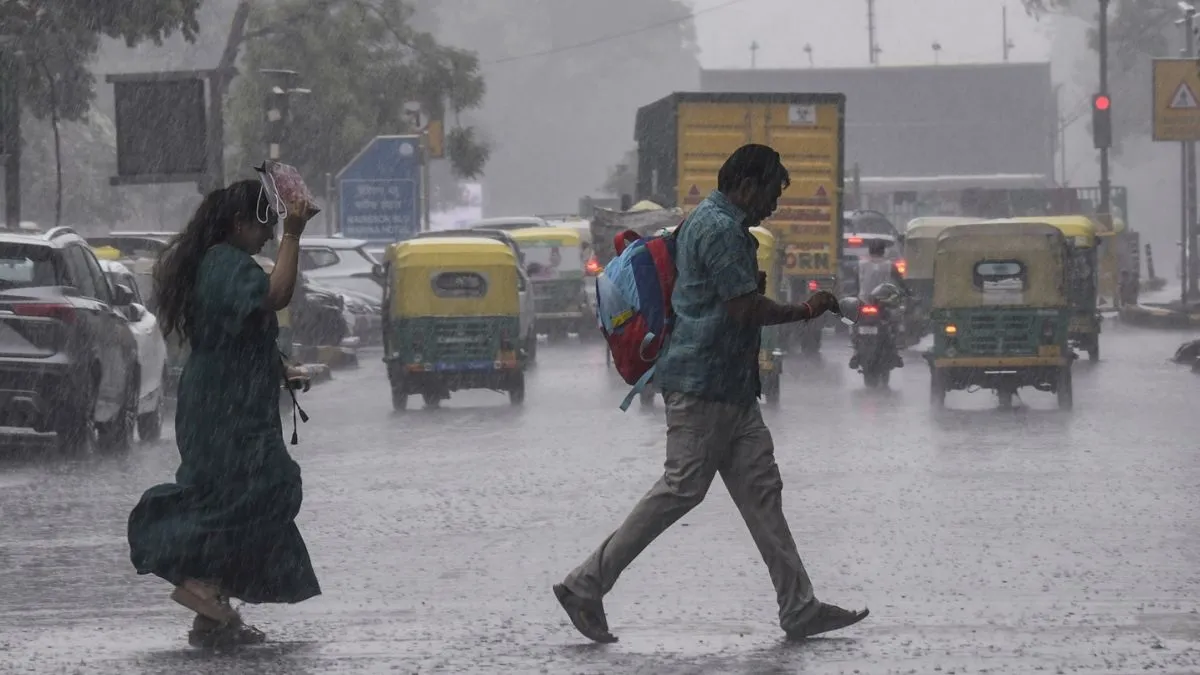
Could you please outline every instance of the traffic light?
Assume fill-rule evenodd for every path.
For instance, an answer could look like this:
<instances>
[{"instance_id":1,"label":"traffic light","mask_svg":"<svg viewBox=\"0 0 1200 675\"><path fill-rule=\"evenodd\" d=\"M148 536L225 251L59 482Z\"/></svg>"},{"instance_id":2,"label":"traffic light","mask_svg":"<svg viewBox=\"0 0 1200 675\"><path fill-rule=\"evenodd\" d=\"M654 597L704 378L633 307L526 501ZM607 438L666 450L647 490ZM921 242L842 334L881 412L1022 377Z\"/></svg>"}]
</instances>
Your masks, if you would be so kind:
<instances>
[{"instance_id":1,"label":"traffic light","mask_svg":"<svg viewBox=\"0 0 1200 675\"><path fill-rule=\"evenodd\" d=\"M1098 149L1107 149L1111 147L1112 143L1111 108L1111 98L1106 94L1097 94L1093 96L1092 102L1094 147Z\"/></svg>"}]
</instances>

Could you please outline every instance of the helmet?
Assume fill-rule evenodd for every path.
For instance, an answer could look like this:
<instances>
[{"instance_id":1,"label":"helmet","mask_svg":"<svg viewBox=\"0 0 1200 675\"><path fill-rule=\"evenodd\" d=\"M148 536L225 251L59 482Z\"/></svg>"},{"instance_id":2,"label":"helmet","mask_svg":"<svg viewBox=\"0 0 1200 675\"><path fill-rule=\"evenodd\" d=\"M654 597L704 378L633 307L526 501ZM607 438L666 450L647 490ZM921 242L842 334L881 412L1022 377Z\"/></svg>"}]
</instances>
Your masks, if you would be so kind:
<instances>
[{"instance_id":1,"label":"helmet","mask_svg":"<svg viewBox=\"0 0 1200 675\"><path fill-rule=\"evenodd\" d=\"M869 295L872 302L885 307L895 307L901 304L903 298L903 294L899 288L892 282L885 282L875 287Z\"/></svg>"}]
</instances>

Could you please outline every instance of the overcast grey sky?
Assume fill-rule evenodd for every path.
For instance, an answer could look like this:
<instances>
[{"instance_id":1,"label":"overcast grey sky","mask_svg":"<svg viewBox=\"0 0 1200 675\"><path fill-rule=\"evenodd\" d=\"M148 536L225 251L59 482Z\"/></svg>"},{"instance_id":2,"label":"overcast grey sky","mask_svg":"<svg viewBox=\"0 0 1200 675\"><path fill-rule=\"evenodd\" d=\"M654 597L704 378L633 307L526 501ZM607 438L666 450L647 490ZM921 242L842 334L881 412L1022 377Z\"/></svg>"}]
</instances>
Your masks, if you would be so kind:
<instances>
[{"instance_id":1,"label":"overcast grey sky","mask_svg":"<svg viewBox=\"0 0 1200 675\"><path fill-rule=\"evenodd\" d=\"M811 43L816 67L867 66L867 0L734 0L734 4L721 8L732 0L688 0L698 14L695 20L705 68L749 67L751 42L758 41L758 68L808 67L803 45ZM1001 14L1004 0L876 0L877 41L882 49L881 65L903 65L933 63L932 42L941 43L941 63L990 62L1002 60ZM1027 17L1018 0L1008 0L1009 34L1015 45L1010 60L1044 61L1049 59L1048 25Z\"/></svg>"}]
</instances>

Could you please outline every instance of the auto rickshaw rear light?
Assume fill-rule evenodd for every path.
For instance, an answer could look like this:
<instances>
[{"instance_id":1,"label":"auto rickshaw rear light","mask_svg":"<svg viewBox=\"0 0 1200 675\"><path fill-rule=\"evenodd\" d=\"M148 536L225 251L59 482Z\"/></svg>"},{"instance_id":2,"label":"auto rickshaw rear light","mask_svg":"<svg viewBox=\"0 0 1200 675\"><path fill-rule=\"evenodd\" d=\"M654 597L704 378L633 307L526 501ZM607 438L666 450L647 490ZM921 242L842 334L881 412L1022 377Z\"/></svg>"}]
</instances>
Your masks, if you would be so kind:
<instances>
[{"instance_id":1,"label":"auto rickshaw rear light","mask_svg":"<svg viewBox=\"0 0 1200 675\"><path fill-rule=\"evenodd\" d=\"M957 335L957 327L952 324L948 324L944 327L944 331L946 335Z\"/></svg>"},{"instance_id":2,"label":"auto rickshaw rear light","mask_svg":"<svg viewBox=\"0 0 1200 675\"><path fill-rule=\"evenodd\" d=\"M860 237L851 237L847 239L847 243L854 247L860 247L863 243L863 239Z\"/></svg>"},{"instance_id":3,"label":"auto rickshaw rear light","mask_svg":"<svg viewBox=\"0 0 1200 675\"><path fill-rule=\"evenodd\" d=\"M860 308L860 312L865 315L877 315L879 311L878 307L871 305L865 305Z\"/></svg>"},{"instance_id":4,"label":"auto rickshaw rear light","mask_svg":"<svg viewBox=\"0 0 1200 675\"><path fill-rule=\"evenodd\" d=\"M809 291L812 292L819 290L819 283L815 280L810 280L807 285Z\"/></svg>"},{"instance_id":5,"label":"auto rickshaw rear light","mask_svg":"<svg viewBox=\"0 0 1200 675\"><path fill-rule=\"evenodd\" d=\"M603 272L604 266L599 263L595 255L592 255L586 263L585 268L586 273L591 276L598 276Z\"/></svg>"},{"instance_id":6,"label":"auto rickshaw rear light","mask_svg":"<svg viewBox=\"0 0 1200 675\"><path fill-rule=\"evenodd\" d=\"M907 268L907 264L905 260L899 258L894 264L897 271L902 277L906 277Z\"/></svg>"}]
</instances>

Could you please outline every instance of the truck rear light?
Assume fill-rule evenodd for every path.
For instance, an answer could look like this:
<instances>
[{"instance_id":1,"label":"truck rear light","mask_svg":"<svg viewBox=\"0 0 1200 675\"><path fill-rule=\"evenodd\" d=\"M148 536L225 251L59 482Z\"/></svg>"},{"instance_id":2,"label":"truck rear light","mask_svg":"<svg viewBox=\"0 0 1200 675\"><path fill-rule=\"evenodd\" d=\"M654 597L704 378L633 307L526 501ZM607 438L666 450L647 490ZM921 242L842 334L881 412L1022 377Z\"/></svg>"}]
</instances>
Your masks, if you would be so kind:
<instances>
[{"instance_id":1,"label":"truck rear light","mask_svg":"<svg viewBox=\"0 0 1200 675\"><path fill-rule=\"evenodd\" d=\"M73 305L60 303L19 303L11 306L12 312L18 316L50 318L57 319L65 323L73 323L76 318L76 311Z\"/></svg>"},{"instance_id":2,"label":"truck rear light","mask_svg":"<svg viewBox=\"0 0 1200 675\"><path fill-rule=\"evenodd\" d=\"M809 291L812 292L819 290L819 283L815 280L810 280L807 285Z\"/></svg>"},{"instance_id":3,"label":"truck rear light","mask_svg":"<svg viewBox=\"0 0 1200 675\"><path fill-rule=\"evenodd\" d=\"M894 264L897 271L902 277L906 277L907 268L907 264L904 259L896 260Z\"/></svg>"}]
</instances>

